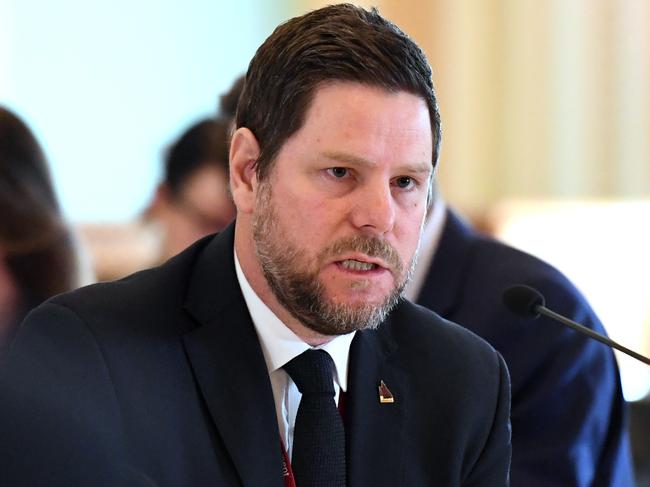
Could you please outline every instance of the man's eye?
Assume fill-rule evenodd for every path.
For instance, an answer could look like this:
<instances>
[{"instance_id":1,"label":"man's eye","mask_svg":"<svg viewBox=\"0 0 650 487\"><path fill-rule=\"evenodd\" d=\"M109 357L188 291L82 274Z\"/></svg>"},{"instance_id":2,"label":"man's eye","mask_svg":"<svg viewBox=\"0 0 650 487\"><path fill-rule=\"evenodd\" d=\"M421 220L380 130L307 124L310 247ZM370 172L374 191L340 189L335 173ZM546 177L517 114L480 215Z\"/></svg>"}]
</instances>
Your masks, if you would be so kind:
<instances>
[{"instance_id":1,"label":"man's eye","mask_svg":"<svg viewBox=\"0 0 650 487\"><path fill-rule=\"evenodd\" d=\"M348 175L349 170L343 167L334 167L327 170L332 174L330 175L332 175L337 178L342 178Z\"/></svg>"},{"instance_id":2,"label":"man's eye","mask_svg":"<svg viewBox=\"0 0 650 487\"><path fill-rule=\"evenodd\" d=\"M396 179L396 185L400 188L404 189L410 187L413 183L413 181L411 177L405 176L403 176Z\"/></svg>"}]
</instances>

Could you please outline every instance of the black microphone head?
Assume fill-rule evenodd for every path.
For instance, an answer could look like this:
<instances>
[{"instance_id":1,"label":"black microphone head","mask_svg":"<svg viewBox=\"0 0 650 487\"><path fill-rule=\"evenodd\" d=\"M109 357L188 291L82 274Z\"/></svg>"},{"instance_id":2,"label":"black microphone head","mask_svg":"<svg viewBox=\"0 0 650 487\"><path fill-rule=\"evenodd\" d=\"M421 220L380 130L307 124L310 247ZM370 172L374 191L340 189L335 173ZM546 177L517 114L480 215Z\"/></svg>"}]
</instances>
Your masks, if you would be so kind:
<instances>
[{"instance_id":1,"label":"black microphone head","mask_svg":"<svg viewBox=\"0 0 650 487\"><path fill-rule=\"evenodd\" d=\"M542 294L534 288L524 285L514 285L505 290L502 297L504 305L512 312L522 317L529 318L536 318L540 316L537 310L538 306L545 306L545 300Z\"/></svg>"}]
</instances>

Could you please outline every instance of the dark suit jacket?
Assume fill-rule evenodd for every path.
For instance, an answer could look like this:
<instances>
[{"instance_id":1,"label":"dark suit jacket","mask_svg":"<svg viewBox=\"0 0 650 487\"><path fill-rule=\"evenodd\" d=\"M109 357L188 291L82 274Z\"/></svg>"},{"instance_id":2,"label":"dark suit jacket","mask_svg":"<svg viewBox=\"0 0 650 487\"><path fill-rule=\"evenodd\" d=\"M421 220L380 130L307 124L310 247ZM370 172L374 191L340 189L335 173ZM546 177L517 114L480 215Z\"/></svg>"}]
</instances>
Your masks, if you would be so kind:
<instances>
[{"instance_id":1,"label":"dark suit jacket","mask_svg":"<svg viewBox=\"0 0 650 487\"><path fill-rule=\"evenodd\" d=\"M625 487L634 485L626 429L625 410L617 367L610 349L546 318L534 320L519 318L508 311L502 303L502 292L513 284L526 284L536 288L545 296L548 307L604 334L604 329L585 299L565 277L554 268L536 258L478 234L449 210L446 223L426 281L418 299L419 303L464 326L488 341L502 354L509 368L512 384L512 437L513 447L511 485L524 487L573 486L606 486Z\"/></svg>"},{"instance_id":2,"label":"dark suit jacket","mask_svg":"<svg viewBox=\"0 0 650 487\"><path fill-rule=\"evenodd\" d=\"M233 258L233 227L221 235L201 241L166 264L115 282L95 285L54 299L34 310L20 329L3 372L12 409L1 413L0 485L36 485L33 470L61 473L61 461L68 466L67 474L50 475L44 485L100 485L76 480L92 478L93 472L117 471L146 485L283 487L280 441L271 387L261 348L236 279ZM351 347L349 385L346 401L346 425L349 486L505 486L509 463L509 381L503 360L484 340L418 306L402 301L378 331L358 332ZM382 379L395 397L395 404L379 404L377 387ZM29 467L21 466L22 455L37 450L37 467ZM29 443L35 432L40 435L36 445ZM25 424L32 437L24 437ZM74 472L72 483L66 476Z\"/></svg>"}]
</instances>

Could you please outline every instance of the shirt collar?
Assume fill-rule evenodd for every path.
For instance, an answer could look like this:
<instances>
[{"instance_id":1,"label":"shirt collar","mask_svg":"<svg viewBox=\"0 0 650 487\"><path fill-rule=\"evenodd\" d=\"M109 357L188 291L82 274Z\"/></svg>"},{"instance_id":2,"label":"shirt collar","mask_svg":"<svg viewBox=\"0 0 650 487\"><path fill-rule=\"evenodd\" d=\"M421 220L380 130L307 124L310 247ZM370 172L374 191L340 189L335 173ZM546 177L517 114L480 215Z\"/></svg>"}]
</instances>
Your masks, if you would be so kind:
<instances>
[{"instance_id":1,"label":"shirt collar","mask_svg":"<svg viewBox=\"0 0 650 487\"><path fill-rule=\"evenodd\" d=\"M311 348L323 349L329 353L335 365L335 380L343 391L347 391L347 376L350 346L356 332L338 336L327 343L317 347L312 347L301 339L281 321L253 290L244 274L235 251L234 258L237 278L259 339L269 374L275 372L288 362L305 351Z\"/></svg>"}]
</instances>

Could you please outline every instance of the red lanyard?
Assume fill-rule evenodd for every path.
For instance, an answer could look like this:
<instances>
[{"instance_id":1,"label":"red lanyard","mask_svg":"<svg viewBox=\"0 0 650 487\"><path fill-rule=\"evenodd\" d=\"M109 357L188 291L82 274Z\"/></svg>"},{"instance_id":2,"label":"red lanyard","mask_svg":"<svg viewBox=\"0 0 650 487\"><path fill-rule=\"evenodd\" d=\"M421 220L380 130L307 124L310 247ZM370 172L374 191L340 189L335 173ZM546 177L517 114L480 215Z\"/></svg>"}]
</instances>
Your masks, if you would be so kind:
<instances>
[{"instance_id":1,"label":"red lanyard","mask_svg":"<svg viewBox=\"0 0 650 487\"><path fill-rule=\"evenodd\" d=\"M286 449L281 440L281 447L283 458L283 471L284 487L296 487L295 479L294 476Z\"/></svg>"}]
</instances>

